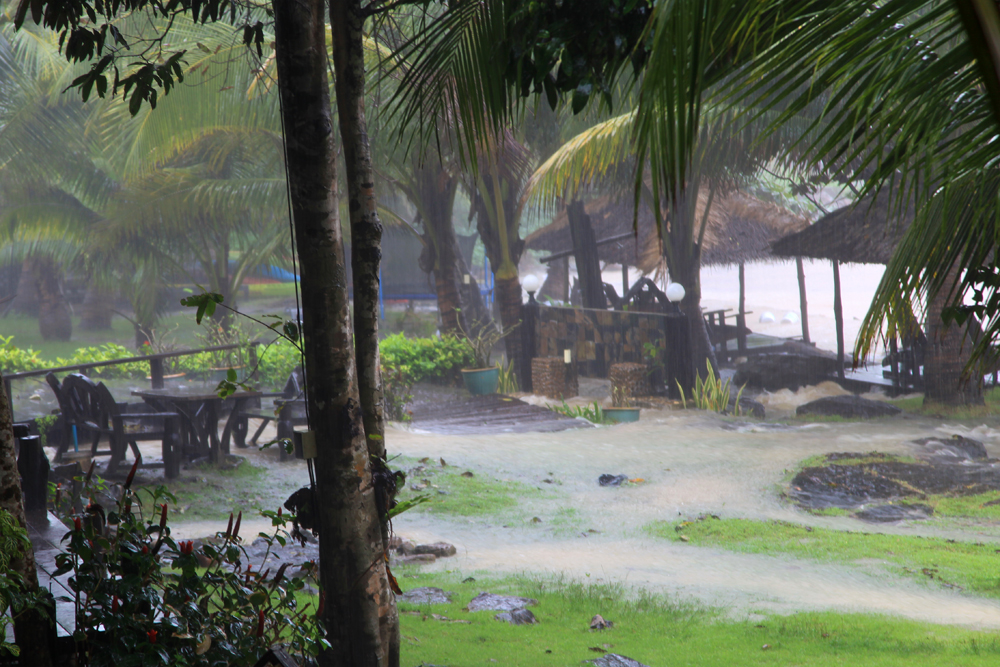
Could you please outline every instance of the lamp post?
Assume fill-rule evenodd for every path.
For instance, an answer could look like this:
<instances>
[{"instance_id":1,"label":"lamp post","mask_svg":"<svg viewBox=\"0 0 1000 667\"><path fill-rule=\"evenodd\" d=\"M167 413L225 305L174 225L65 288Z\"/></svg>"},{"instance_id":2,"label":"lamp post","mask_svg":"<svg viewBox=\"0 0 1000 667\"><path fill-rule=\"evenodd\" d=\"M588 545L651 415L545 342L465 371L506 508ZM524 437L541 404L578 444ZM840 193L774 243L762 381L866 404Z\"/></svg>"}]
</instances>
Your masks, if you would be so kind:
<instances>
[{"instance_id":1,"label":"lamp post","mask_svg":"<svg viewBox=\"0 0 1000 667\"><path fill-rule=\"evenodd\" d=\"M534 274L528 274L521 281L522 286L528 294L528 302L522 306L521 331L522 340L521 351L522 357L518 365L522 391L531 392L533 388L531 376L531 362L536 354L536 338L535 331L539 310L539 306L534 296L539 287L539 280Z\"/></svg>"},{"instance_id":2,"label":"lamp post","mask_svg":"<svg viewBox=\"0 0 1000 667\"><path fill-rule=\"evenodd\" d=\"M681 313L679 304L684 298L686 294L685 288L680 283L673 282L668 285L665 292L668 300L674 307L676 313Z\"/></svg>"},{"instance_id":3,"label":"lamp post","mask_svg":"<svg viewBox=\"0 0 1000 667\"><path fill-rule=\"evenodd\" d=\"M670 283L665 291L668 300L673 307L673 312L668 314L665 320L666 331L665 378L667 391L672 398L680 398L678 384L686 390L692 385L692 379L689 371L694 368L690 361L691 350L688 319L680 309L679 304L686 295L686 291L680 283Z\"/></svg>"}]
</instances>

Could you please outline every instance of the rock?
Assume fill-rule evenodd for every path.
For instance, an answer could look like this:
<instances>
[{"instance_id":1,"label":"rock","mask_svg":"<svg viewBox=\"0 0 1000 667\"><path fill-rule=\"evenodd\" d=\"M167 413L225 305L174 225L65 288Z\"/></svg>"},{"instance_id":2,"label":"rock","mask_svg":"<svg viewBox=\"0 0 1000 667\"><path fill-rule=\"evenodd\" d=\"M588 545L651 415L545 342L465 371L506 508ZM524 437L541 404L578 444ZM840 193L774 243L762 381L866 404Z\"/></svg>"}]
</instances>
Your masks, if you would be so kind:
<instances>
[{"instance_id":1,"label":"rock","mask_svg":"<svg viewBox=\"0 0 1000 667\"><path fill-rule=\"evenodd\" d=\"M391 550L396 550L403 545L403 538L398 535L392 535L389 540L388 547Z\"/></svg>"},{"instance_id":2,"label":"rock","mask_svg":"<svg viewBox=\"0 0 1000 667\"><path fill-rule=\"evenodd\" d=\"M612 653L608 653L593 660L585 661L598 667L649 667L641 663L628 657Z\"/></svg>"},{"instance_id":3,"label":"rock","mask_svg":"<svg viewBox=\"0 0 1000 667\"><path fill-rule=\"evenodd\" d=\"M527 598L512 596L497 595L485 592L482 592L472 600L471 600L467 607L467 611L473 612L480 611L513 611L537 604L537 600Z\"/></svg>"},{"instance_id":4,"label":"rock","mask_svg":"<svg viewBox=\"0 0 1000 667\"><path fill-rule=\"evenodd\" d=\"M494 619L500 621L505 621L512 625L536 624L538 622L532 611L522 608L507 612L503 612L495 615Z\"/></svg>"},{"instance_id":5,"label":"rock","mask_svg":"<svg viewBox=\"0 0 1000 667\"><path fill-rule=\"evenodd\" d=\"M595 615L592 619L590 623L590 630L601 630L613 627L613 622L605 620L601 615Z\"/></svg>"},{"instance_id":6,"label":"rock","mask_svg":"<svg viewBox=\"0 0 1000 667\"><path fill-rule=\"evenodd\" d=\"M602 474L598 479L599 485L603 487L612 486L619 486L629 480L628 475L622 475Z\"/></svg>"},{"instance_id":7,"label":"rock","mask_svg":"<svg viewBox=\"0 0 1000 667\"><path fill-rule=\"evenodd\" d=\"M442 589L434 587L419 587L405 592L405 593L397 598L399 602L411 604L443 604L450 603L453 593L447 592Z\"/></svg>"},{"instance_id":8,"label":"rock","mask_svg":"<svg viewBox=\"0 0 1000 667\"><path fill-rule=\"evenodd\" d=\"M953 434L952 438L947 439L932 437L917 440L913 442L928 449L936 456L953 457L960 459L968 459L976 461L986 460L988 456L983 443L972 439Z\"/></svg>"},{"instance_id":9,"label":"rock","mask_svg":"<svg viewBox=\"0 0 1000 667\"><path fill-rule=\"evenodd\" d=\"M395 549L398 554L406 556L413 554L416 546L413 542L403 539L400 543Z\"/></svg>"},{"instance_id":10,"label":"rock","mask_svg":"<svg viewBox=\"0 0 1000 667\"><path fill-rule=\"evenodd\" d=\"M453 556L457 553L455 546L444 542L437 543L418 545L413 548L413 554L432 554L437 557L444 557Z\"/></svg>"},{"instance_id":11,"label":"rock","mask_svg":"<svg viewBox=\"0 0 1000 667\"><path fill-rule=\"evenodd\" d=\"M396 564L401 565L412 564L431 563L436 561L436 557L432 554L414 554L412 555L407 555L401 556L396 560Z\"/></svg>"},{"instance_id":12,"label":"rock","mask_svg":"<svg viewBox=\"0 0 1000 667\"><path fill-rule=\"evenodd\" d=\"M761 419L765 419L765 408L763 404L753 399L741 396L739 400L739 416L748 416ZM732 389L729 405L726 410L730 414L736 414L736 396L739 392L739 387Z\"/></svg>"},{"instance_id":13,"label":"rock","mask_svg":"<svg viewBox=\"0 0 1000 667\"><path fill-rule=\"evenodd\" d=\"M809 415L838 416L848 418L859 418L866 419L896 415L902 412L900 408L884 402L865 399L855 395L841 395L821 398L799 406L796 410L797 415Z\"/></svg>"},{"instance_id":14,"label":"rock","mask_svg":"<svg viewBox=\"0 0 1000 667\"><path fill-rule=\"evenodd\" d=\"M803 386L817 383L827 379L837 371L837 361L835 355L821 351L806 345L785 343L785 352L754 355L747 358L744 363L738 364L733 380L733 386L738 387L745 385L772 391L788 388L793 391Z\"/></svg>"},{"instance_id":15,"label":"rock","mask_svg":"<svg viewBox=\"0 0 1000 667\"><path fill-rule=\"evenodd\" d=\"M885 523L906 520L921 520L926 519L933 515L933 507L920 503L912 504L883 504L870 506L856 513L855 517L872 523Z\"/></svg>"}]
</instances>

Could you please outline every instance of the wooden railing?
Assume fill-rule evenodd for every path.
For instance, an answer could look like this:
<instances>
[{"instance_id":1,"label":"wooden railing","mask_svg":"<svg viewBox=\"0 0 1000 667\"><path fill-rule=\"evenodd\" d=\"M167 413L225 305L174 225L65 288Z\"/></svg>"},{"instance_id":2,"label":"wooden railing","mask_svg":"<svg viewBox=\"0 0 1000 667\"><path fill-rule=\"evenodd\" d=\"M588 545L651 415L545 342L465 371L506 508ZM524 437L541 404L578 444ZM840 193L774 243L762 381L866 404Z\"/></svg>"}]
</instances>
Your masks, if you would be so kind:
<instances>
[{"instance_id":1,"label":"wooden railing","mask_svg":"<svg viewBox=\"0 0 1000 667\"><path fill-rule=\"evenodd\" d=\"M4 375L4 382L8 397L12 397L11 386L12 381L33 377L44 376L51 372L59 373L68 372L81 372L85 374L93 368L119 365L128 363L149 362L151 385L152 389L161 389L164 385L164 359L186 356L207 352L225 351L240 348L241 344L228 344L193 350L186 350L131 357L113 360L27 371ZM258 341L249 343L249 356L248 363L251 369L256 366Z\"/></svg>"}]
</instances>

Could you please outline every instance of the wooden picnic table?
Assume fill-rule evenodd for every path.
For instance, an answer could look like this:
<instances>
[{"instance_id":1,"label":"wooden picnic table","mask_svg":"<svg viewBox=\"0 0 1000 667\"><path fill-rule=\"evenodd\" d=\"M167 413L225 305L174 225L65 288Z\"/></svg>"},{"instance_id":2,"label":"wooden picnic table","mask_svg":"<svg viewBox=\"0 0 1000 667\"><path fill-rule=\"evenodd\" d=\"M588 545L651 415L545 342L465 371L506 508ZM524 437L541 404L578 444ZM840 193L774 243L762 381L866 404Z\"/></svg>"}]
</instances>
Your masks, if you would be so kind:
<instances>
[{"instance_id":1,"label":"wooden picnic table","mask_svg":"<svg viewBox=\"0 0 1000 667\"><path fill-rule=\"evenodd\" d=\"M189 448L188 457L192 459L207 456L211 463L220 463L230 452L230 442L239 414L245 411L248 402L260 399L262 393L257 391L240 391L224 399L215 393L205 393L204 388L163 388L165 389L139 390L130 392L159 412L175 412L181 416L182 426L188 433L187 443ZM218 425L223 402L231 398L234 403L220 438L218 431Z\"/></svg>"}]
</instances>

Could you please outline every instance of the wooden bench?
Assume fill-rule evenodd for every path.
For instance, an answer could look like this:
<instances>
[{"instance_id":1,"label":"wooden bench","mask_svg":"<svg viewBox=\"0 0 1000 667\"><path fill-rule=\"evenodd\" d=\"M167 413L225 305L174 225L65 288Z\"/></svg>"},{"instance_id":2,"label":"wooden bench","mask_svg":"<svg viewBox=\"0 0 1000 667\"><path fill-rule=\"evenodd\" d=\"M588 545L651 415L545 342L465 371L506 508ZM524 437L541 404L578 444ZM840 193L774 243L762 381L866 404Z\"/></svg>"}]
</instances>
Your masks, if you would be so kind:
<instances>
[{"instance_id":1,"label":"wooden bench","mask_svg":"<svg viewBox=\"0 0 1000 667\"><path fill-rule=\"evenodd\" d=\"M128 412L128 404L116 402L107 387L80 374L68 374L60 384L51 372L46 379L56 396L63 419L63 441L56 453L56 461L61 461L74 439L73 432L75 427L77 442L89 448L91 457L110 455L107 472L113 472L124 459L127 447L131 449L137 460L141 458L138 441L162 441L162 464L150 463L141 467L164 467L166 478L176 477L179 473L182 432L178 414L170 412ZM125 422L140 422L154 420L162 423L162 427L143 430L126 430ZM99 449L103 440L109 448Z\"/></svg>"}]
</instances>

